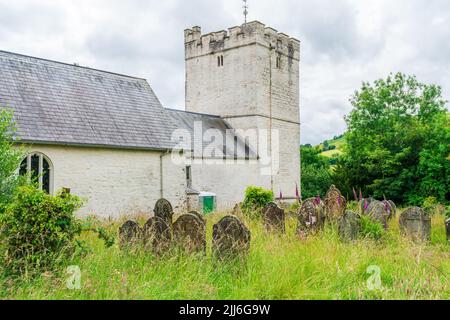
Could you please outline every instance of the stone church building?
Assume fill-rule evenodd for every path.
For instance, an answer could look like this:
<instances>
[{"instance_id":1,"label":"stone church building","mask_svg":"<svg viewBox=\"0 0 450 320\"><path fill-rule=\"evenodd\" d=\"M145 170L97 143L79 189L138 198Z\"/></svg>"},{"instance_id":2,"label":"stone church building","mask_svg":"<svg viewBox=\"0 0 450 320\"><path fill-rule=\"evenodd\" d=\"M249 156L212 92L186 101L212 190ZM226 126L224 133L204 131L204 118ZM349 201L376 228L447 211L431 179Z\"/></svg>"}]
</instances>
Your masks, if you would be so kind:
<instances>
[{"instance_id":1,"label":"stone church building","mask_svg":"<svg viewBox=\"0 0 450 320\"><path fill-rule=\"evenodd\" d=\"M185 111L164 108L146 80L105 71L2 51L0 51L0 107L12 109L17 127L17 137L27 154L19 169L20 174L32 173L41 188L51 194L64 187L85 199L86 204L79 214L116 218L120 216L151 212L155 202L162 197L172 202L178 210L196 209L199 195L203 193L214 194L217 200L217 210L228 209L242 201L246 187L253 185L270 189L286 201L294 199L300 182L299 66L300 44L297 40L255 21L223 31L203 34L199 26L185 31L186 99ZM251 137L251 132L257 132L258 138Z\"/></svg>"}]
</instances>

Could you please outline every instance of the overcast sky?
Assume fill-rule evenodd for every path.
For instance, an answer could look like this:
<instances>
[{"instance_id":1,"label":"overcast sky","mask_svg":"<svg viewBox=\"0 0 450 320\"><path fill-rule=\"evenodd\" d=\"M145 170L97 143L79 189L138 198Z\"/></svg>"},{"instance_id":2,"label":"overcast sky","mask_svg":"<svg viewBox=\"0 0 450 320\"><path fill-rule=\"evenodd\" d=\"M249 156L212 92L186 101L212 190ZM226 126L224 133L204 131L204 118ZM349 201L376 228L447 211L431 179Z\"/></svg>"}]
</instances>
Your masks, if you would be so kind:
<instances>
[{"instance_id":1,"label":"overcast sky","mask_svg":"<svg viewBox=\"0 0 450 320\"><path fill-rule=\"evenodd\" d=\"M345 129L344 117L351 109L348 99L363 81L371 81L397 71L417 75L420 81L437 83L443 87L445 98L450 101L450 0L249 0L250 6L249 19L260 21L301 40L301 107L302 143L317 143L343 133ZM196 25L202 26L204 32L221 30L243 23L241 0L99 0L0 0L0 50L4 50L72 63L76 62L82 65L146 78L165 107L184 109L184 57L183 30Z\"/></svg>"}]
</instances>

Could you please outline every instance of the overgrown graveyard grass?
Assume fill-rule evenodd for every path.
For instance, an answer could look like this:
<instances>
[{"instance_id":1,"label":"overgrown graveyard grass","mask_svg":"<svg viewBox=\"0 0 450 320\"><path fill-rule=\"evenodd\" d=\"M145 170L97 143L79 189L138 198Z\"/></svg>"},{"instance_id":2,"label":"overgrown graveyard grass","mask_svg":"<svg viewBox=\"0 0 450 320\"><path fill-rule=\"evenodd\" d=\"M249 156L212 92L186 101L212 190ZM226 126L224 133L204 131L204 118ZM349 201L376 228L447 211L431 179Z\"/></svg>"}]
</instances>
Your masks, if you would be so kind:
<instances>
[{"instance_id":1,"label":"overgrown graveyard grass","mask_svg":"<svg viewBox=\"0 0 450 320\"><path fill-rule=\"evenodd\" d=\"M288 218L286 235L267 234L260 222L243 218L252 233L251 251L246 262L220 263L211 258L211 244L212 226L226 214L216 214L208 217L208 252L206 256L200 255L191 256L173 252L162 258L156 258L139 250L133 253L123 253L117 246L107 249L94 235L87 233L82 237L92 249L92 253L79 260L71 261L70 265L78 265L82 271L81 290L68 290L66 282L68 274L44 274L34 281L14 281L0 278L0 298L5 299L171 299L217 299L221 300L236 299L381 299L450 299L450 247L447 243L443 216L433 216L432 242L428 244L415 244L400 236L397 219L391 222L390 230L381 241L367 239L349 243L341 243L334 227L328 226L324 232L306 239L299 239L295 234L296 222L294 218ZM370 290L367 284L373 275L366 272L370 266L380 267L381 289ZM117 234L120 223L102 223L109 231Z\"/></svg>"}]
</instances>

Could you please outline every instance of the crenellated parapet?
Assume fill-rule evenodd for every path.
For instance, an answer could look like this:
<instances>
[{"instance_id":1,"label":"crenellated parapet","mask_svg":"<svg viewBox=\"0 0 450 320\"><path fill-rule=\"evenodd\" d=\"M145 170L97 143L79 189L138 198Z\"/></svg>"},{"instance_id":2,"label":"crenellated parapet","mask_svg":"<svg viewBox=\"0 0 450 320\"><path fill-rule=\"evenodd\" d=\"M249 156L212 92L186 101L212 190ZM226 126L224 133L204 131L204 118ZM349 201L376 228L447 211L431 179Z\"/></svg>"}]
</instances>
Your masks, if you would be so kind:
<instances>
[{"instance_id":1,"label":"crenellated parapet","mask_svg":"<svg viewBox=\"0 0 450 320\"><path fill-rule=\"evenodd\" d=\"M254 44L258 44L264 46L273 50L280 54L299 60L300 54L300 41L283 33L279 33L276 29L269 27L262 23L257 21L253 21L242 25L233 27L226 30L219 31L206 34L202 34L200 26L185 30L185 45L186 59L189 59L209 54L213 54L243 46Z\"/></svg>"}]
</instances>

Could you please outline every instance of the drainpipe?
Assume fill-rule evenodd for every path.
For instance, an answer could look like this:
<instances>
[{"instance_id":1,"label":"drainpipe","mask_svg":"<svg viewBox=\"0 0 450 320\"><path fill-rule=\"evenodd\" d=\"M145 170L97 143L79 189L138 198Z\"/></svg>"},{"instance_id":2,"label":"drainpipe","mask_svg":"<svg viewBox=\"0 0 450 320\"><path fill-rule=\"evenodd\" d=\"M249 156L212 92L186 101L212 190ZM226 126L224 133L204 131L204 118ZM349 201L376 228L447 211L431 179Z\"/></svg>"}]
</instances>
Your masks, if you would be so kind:
<instances>
[{"instance_id":1,"label":"drainpipe","mask_svg":"<svg viewBox=\"0 0 450 320\"><path fill-rule=\"evenodd\" d=\"M273 84L272 81L272 61L273 55L272 53L274 49L270 43L269 44L269 111L270 115L269 120L270 121L269 126L269 137L270 153L270 157L274 156L273 155L272 138L273 120L272 89ZM273 167L273 163L271 163L271 182L270 180L271 188L272 192L276 192L274 190L274 182Z\"/></svg>"},{"instance_id":2,"label":"drainpipe","mask_svg":"<svg viewBox=\"0 0 450 320\"><path fill-rule=\"evenodd\" d=\"M170 153L170 150L166 150L166 151L160 154L160 197L161 199L164 198L164 175L163 158Z\"/></svg>"}]
</instances>

